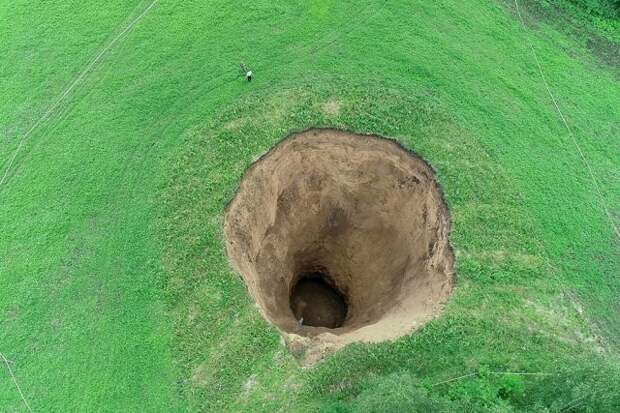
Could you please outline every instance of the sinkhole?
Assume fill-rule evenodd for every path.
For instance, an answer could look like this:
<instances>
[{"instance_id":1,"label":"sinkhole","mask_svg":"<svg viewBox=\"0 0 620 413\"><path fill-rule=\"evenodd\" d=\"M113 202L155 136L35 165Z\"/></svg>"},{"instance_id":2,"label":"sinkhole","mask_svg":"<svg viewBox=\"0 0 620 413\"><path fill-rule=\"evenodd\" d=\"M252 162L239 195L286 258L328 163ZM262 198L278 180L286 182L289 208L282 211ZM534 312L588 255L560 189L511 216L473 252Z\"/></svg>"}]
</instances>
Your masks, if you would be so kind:
<instances>
[{"instance_id":1,"label":"sinkhole","mask_svg":"<svg viewBox=\"0 0 620 413\"><path fill-rule=\"evenodd\" d=\"M280 142L246 171L235 196L225 210L224 227L227 253L232 266L242 277L251 296L266 319L280 330L290 349L302 350L303 358L312 361L353 341L379 341L393 339L409 333L436 315L451 293L454 282L453 254L448 241L450 217L432 168L423 160L391 140L330 129L314 129L292 135Z\"/></svg>"}]
</instances>

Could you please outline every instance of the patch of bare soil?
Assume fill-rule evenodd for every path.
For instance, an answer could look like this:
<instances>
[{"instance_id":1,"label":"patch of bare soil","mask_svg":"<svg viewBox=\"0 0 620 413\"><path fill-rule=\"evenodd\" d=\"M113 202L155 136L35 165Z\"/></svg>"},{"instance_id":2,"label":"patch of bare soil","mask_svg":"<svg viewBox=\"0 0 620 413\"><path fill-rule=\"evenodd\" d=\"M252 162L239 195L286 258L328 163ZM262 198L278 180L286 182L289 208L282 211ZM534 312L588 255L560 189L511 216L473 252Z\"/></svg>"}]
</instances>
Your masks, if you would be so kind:
<instances>
[{"instance_id":1,"label":"patch of bare soil","mask_svg":"<svg viewBox=\"0 0 620 413\"><path fill-rule=\"evenodd\" d=\"M327 129L316 129L293 135L280 143L248 169L234 198L226 210L224 227L227 251L232 265L244 280L252 297L267 320L279 329L290 349L306 363L318 360L325 354L354 341L379 341L393 339L411 332L438 313L453 288L453 254L448 242L450 219L432 170L427 163L390 140Z\"/></svg>"}]
</instances>

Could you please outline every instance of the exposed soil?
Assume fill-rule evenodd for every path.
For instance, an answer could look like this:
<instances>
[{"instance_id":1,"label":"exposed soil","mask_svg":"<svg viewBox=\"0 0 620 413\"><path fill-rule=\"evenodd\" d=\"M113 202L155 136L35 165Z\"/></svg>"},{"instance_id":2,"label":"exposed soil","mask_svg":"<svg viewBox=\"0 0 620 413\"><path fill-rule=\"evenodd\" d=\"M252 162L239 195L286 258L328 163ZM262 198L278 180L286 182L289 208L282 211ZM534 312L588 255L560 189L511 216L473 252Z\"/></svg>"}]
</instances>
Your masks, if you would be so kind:
<instances>
[{"instance_id":1,"label":"exposed soil","mask_svg":"<svg viewBox=\"0 0 620 413\"><path fill-rule=\"evenodd\" d=\"M286 139L253 164L246 173L235 197L226 210L224 227L228 254L233 266L241 275L263 315L281 331L290 349L309 363L326 353L354 341L378 341L392 339L411 332L438 313L451 292L453 284L453 255L448 243L450 219L432 170L427 163L390 140L326 129L318 129L296 134Z\"/></svg>"}]
</instances>

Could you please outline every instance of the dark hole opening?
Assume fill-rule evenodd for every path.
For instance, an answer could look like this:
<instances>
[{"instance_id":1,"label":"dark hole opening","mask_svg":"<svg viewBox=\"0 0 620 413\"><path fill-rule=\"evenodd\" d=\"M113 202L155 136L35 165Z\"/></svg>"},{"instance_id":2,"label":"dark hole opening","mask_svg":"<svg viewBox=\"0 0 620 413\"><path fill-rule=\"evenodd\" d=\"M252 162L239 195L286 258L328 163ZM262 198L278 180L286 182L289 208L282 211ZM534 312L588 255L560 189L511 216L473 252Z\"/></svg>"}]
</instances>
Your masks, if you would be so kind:
<instances>
[{"instance_id":1,"label":"dark hole opening","mask_svg":"<svg viewBox=\"0 0 620 413\"><path fill-rule=\"evenodd\" d=\"M302 274L299 278L299 280L292 289L290 299L290 306L293 313L298 322L302 325L316 327L337 328L342 326L346 318L348 307L345 298L333 285L327 274L322 272L313 272Z\"/></svg>"}]
</instances>

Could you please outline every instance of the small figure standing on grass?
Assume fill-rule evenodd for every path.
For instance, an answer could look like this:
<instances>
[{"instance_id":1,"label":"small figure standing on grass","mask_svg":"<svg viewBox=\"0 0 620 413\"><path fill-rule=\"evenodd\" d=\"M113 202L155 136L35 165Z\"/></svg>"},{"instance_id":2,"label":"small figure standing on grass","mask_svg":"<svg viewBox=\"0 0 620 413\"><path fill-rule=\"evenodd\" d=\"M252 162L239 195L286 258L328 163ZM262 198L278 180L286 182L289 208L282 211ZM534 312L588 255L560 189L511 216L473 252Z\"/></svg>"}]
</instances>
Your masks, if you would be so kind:
<instances>
[{"instance_id":1,"label":"small figure standing on grass","mask_svg":"<svg viewBox=\"0 0 620 413\"><path fill-rule=\"evenodd\" d=\"M245 78L249 83L252 79L252 75L253 75L251 70L247 70L249 69L242 63L240 65L240 70L243 75L244 75Z\"/></svg>"}]
</instances>

